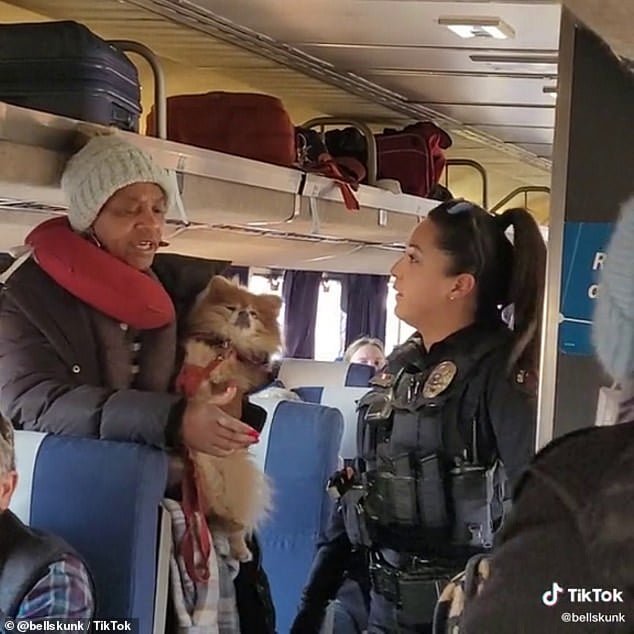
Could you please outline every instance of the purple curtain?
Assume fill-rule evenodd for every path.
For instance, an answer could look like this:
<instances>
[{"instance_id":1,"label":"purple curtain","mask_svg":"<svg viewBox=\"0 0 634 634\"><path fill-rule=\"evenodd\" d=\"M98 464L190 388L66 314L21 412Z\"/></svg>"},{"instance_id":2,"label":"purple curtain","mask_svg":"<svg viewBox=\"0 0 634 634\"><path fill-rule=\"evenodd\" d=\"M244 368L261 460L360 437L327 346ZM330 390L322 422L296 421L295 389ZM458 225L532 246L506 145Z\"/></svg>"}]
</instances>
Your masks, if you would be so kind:
<instances>
[{"instance_id":1,"label":"purple curtain","mask_svg":"<svg viewBox=\"0 0 634 634\"><path fill-rule=\"evenodd\" d=\"M249 272L249 267L237 266L231 266L226 269L224 276L230 279L237 278L240 284L244 286L248 286Z\"/></svg>"},{"instance_id":2,"label":"purple curtain","mask_svg":"<svg viewBox=\"0 0 634 634\"><path fill-rule=\"evenodd\" d=\"M386 333L386 305L388 289L389 276L358 274L347 274L343 276L342 289L342 310L347 314L346 327L346 347L360 336L368 336L377 338L384 342Z\"/></svg>"},{"instance_id":3,"label":"purple curtain","mask_svg":"<svg viewBox=\"0 0 634 634\"><path fill-rule=\"evenodd\" d=\"M285 307L284 312L284 324L285 356L292 358L304 358L309 359L314 357L315 339L315 328L318 300L322 274L314 271L299 271L287 270L284 275L282 294Z\"/></svg>"}]
</instances>

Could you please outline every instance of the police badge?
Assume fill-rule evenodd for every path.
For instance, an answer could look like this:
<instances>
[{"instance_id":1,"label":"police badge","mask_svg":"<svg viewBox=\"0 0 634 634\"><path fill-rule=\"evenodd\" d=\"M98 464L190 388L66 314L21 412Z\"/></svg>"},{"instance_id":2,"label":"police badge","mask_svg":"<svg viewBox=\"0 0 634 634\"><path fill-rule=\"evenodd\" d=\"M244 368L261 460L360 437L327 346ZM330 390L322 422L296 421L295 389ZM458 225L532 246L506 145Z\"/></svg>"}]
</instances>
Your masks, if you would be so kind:
<instances>
[{"instance_id":1,"label":"police badge","mask_svg":"<svg viewBox=\"0 0 634 634\"><path fill-rule=\"evenodd\" d=\"M452 361L443 361L432 370L423 388L423 396L428 399L436 397L447 389L455 377L457 372L457 367Z\"/></svg>"}]
</instances>

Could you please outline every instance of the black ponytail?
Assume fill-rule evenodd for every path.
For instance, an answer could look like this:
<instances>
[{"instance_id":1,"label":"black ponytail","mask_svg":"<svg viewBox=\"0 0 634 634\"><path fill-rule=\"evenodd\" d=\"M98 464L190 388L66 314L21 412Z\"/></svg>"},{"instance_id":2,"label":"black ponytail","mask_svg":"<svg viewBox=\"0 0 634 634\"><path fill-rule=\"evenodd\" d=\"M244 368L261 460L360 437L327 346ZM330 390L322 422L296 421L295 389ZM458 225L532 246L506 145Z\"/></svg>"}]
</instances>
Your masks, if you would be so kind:
<instances>
[{"instance_id":1,"label":"black ponytail","mask_svg":"<svg viewBox=\"0 0 634 634\"><path fill-rule=\"evenodd\" d=\"M528 211L519 208L508 210L496 216L471 203L453 200L434 208L428 216L439 230L439 247L451 257L452 263L450 275L469 273L475 277L477 284L476 322L482 324L492 324L501 322L501 309L513 304L513 328L515 339L510 365L536 376L539 366L542 312L545 278L546 247L537 223ZM506 232L511 227L513 231L512 240L507 237Z\"/></svg>"},{"instance_id":2,"label":"black ponytail","mask_svg":"<svg viewBox=\"0 0 634 634\"><path fill-rule=\"evenodd\" d=\"M496 221L504 232L510 227L513 231L513 261L509 284L507 302L513 305L513 319L516 342L511 361L524 370L537 374L539 367L542 318L546 269L546 246L536 221L528 211L522 208L513 208L496 217Z\"/></svg>"}]
</instances>

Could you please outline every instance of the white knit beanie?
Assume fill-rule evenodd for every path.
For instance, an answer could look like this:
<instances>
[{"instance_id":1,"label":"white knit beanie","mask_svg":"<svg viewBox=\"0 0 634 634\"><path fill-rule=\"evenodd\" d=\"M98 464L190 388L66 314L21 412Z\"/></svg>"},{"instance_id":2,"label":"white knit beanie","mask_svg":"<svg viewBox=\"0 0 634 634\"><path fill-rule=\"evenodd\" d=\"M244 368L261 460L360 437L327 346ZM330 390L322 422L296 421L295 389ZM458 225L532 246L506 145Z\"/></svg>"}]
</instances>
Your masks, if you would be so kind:
<instances>
[{"instance_id":1,"label":"white knit beanie","mask_svg":"<svg viewBox=\"0 0 634 634\"><path fill-rule=\"evenodd\" d=\"M136 146L113 134L94 137L78 152L69 159L61 179L61 186L67 198L69 207L68 214L70 224L77 232L83 232L90 228L104 205L115 192L128 185L143 182L155 183L165 191L168 212L175 208L179 194L176 181L167 170L155 163L151 156Z\"/></svg>"},{"instance_id":2,"label":"white knit beanie","mask_svg":"<svg viewBox=\"0 0 634 634\"><path fill-rule=\"evenodd\" d=\"M600 278L599 292L594 316L593 339L597 355L607 372L617 381L634 377L634 197L623 205L621 216L610 241Z\"/></svg>"}]
</instances>

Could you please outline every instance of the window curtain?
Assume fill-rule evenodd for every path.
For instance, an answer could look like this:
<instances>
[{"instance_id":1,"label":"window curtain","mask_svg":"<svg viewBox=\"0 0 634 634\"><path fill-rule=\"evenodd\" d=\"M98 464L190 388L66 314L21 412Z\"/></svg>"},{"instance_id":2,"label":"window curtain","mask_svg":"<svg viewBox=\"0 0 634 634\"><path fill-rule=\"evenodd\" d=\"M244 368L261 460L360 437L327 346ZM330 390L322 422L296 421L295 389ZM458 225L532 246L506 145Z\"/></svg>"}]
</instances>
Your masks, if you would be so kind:
<instances>
[{"instance_id":1,"label":"window curtain","mask_svg":"<svg viewBox=\"0 0 634 634\"><path fill-rule=\"evenodd\" d=\"M322 275L320 272L287 270L284 275L282 293L285 307L284 312L284 324L285 356L292 358L302 358L309 359L314 358L315 342L315 329L318 301Z\"/></svg>"},{"instance_id":2,"label":"window curtain","mask_svg":"<svg viewBox=\"0 0 634 634\"><path fill-rule=\"evenodd\" d=\"M355 340L362 336L369 336L385 342L387 310L386 310L389 276L358 274L344 274L342 282L342 293L341 298L342 310L347 314L345 345L346 349Z\"/></svg>"}]
</instances>

